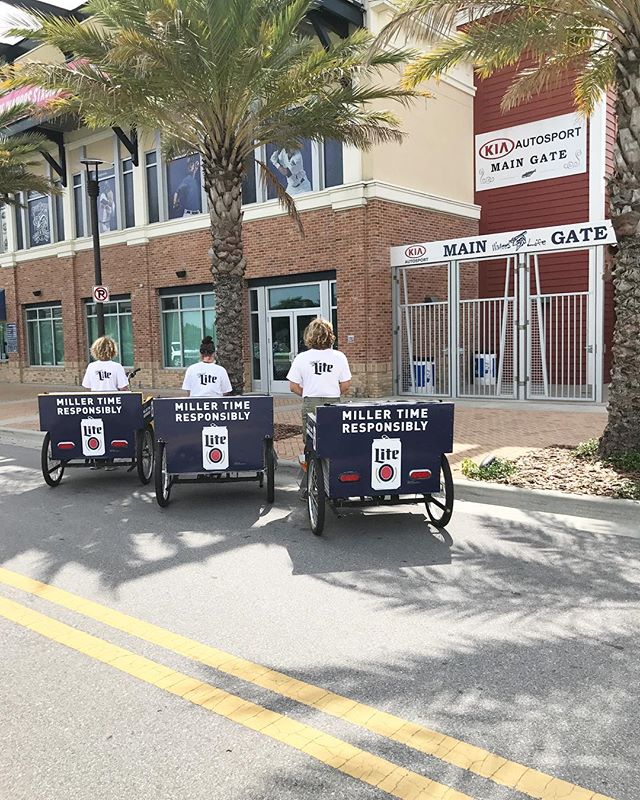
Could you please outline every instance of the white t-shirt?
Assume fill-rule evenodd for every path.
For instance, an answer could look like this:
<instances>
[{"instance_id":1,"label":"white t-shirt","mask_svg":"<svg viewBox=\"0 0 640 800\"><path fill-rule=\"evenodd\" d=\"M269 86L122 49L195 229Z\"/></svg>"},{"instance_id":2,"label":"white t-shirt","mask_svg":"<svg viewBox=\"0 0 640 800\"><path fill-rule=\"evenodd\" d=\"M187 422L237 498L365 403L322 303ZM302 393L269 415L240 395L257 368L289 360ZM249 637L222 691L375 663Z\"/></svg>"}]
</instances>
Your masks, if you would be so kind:
<instances>
[{"instance_id":1,"label":"white t-shirt","mask_svg":"<svg viewBox=\"0 0 640 800\"><path fill-rule=\"evenodd\" d=\"M108 361L94 361L89 364L82 382L82 386L92 391L115 391L128 388L128 380L122 365L116 362L110 360Z\"/></svg>"},{"instance_id":2,"label":"white t-shirt","mask_svg":"<svg viewBox=\"0 0 640 800\"><path fill-rule=\"evenodd\" d=\"M199 362L188 367L185 374L182 389L189 391L191 397L221 396L232 391L232 387L226 370L221 366L215 363Z\"/></svg>"},{"instance_id":3,"label":"white t-shirt","mask_svg":"<svg viewBox=\"0 0 640 800\"><path fill-rule=\"evenodd\" d=\"M303 390L303 397L324 397L333 398L340 397L340 383L351 380L351 374L346 356L341 351L330 348L325 350L310 349L301 353L295 357L287 376L288 380L302 386Z\"/></svg>"}]
</instances>

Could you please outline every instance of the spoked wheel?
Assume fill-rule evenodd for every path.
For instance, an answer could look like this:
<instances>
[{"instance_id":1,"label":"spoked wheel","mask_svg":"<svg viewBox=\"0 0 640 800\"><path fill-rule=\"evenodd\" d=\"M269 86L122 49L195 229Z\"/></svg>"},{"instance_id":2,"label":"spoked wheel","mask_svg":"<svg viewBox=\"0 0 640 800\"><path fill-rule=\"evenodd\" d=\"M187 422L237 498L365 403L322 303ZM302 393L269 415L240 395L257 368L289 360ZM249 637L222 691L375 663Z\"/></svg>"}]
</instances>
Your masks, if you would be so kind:
<instances>
[{"instance_id":1,"label":"spoked wheel","mask_svg":"<svg viewBox=\"0 0 640 800\"><path fill-rule=\"evenodd\" d=\"M50 487L54 487L58 486L62 479L64 472L65 462L61 460L53 459L52 454L51 435L47 432L43 442L41 454L41 463L42 473L45 481Z\"/></svg>"},{"instance_id":2,"label":"spoked wheel","mask_svg":"<svg viewBox=\"0 0 640 800\"><path fill-rule=\"evenodd\" d=\"M162 507L166 507L169 503L172 480L167 470L166 446L164 442L159 441L155 453L155 463L154 467L155 481L155 491L157 503Z\"/></svg>"},{"instance_id":3,"label":"spoked wheel","mask_svg":"<svg viewBox=\"0 0 640 800\"><path fill-rule=\"evenodd\" d=\"M137 473L140 481L143 485L147 485L150 481L153 474L154 466L154 439L152 426L148 424L142 431L138 431L136 435L136 463Z\"/></svg>"},{"instance_id":4,"label":"spoked wheel","mask_svg":"<svg viewBox=\"0 0 640 800\"><path fill-rule=\"evenodd\" d=\"M441 479L439 492L430 494L424 496L426 509L427 513L432 524L437 528L442 529L446 527L450 520L453 512L454 496L454 489L451 470L446 454L442 454L441 461Z\"/></svg>"},{"instance_id":5,"label":"spoked wheel","mask_svg":"<svg viewBox=\"0 0 640 800\"><path fill-rule=\"evenodd\" d=\"M265 441L265 465L266 481L267 503L273 503L275 498L275 464L276 460L272 438Z\"/></svg>"},{"instance_id":6,"label":"spoked wheel","mask_svg":"<svg viewBox=\"0 0 640 800\"><path fill-rule=\"evenodd\" d=\"M325 502L326 498L325 494L324 473L321 460L314 455L308 455L307 478L307 503L310 527L313 533L318 536L322 535L325 519Z\"/></svg>"}]
</instances>

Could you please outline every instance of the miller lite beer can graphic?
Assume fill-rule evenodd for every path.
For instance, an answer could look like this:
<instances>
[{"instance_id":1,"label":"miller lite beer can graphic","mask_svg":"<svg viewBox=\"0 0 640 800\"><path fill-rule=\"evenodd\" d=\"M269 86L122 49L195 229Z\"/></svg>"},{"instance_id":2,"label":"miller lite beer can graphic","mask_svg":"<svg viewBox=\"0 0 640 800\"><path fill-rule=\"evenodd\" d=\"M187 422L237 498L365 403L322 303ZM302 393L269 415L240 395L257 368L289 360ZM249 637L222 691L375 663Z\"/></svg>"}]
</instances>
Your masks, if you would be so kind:
<instances>
[{"instance_id":1,"label":"miller lite beer can graphic","mask_svg":"<svg viewBox=\"0 0 640 800\"><path fill-rule=\"evenodd\" d=\"M224 426L209 426L202 429L202 461L204 469L213 471L227 469L229 465L229 443L228 428Z\"/></svg>"},{"instance_id":2,"label":"miller lite beer can graphic","mask_svg":"<svg viewBox=\"0 0 640 800\"><path fill-rule=\"evenodd\" d=\"M371 483L372 489L381 490L391 490L398 489L401 484L401 465L402 443L399 438L380 438L373 440L371 454Z\"/></svg>"},{"instance_id":3,"label":"miller lite beer can graphic","mask_svg":"<svg viewBox=\"0 0 640 800\"><path fill-rule=\"evenodd\" d=\"M103 420L99 418L85 418L81 420L81 431L82 449L83 455L90 457L93 456L104 456L106 451L105 447L104 426Z\"/></svg>"}]
</instances>

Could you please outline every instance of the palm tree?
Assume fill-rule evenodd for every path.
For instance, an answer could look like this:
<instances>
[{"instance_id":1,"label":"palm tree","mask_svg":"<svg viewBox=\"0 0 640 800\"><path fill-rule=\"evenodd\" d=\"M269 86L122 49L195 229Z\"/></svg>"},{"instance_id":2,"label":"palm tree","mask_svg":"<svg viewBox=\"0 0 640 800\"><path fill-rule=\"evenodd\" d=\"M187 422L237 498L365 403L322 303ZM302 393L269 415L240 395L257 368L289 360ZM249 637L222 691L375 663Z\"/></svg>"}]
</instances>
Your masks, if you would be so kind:
<instances>
[{"instance_id":1,"label":"palm tree","mask_svg":"<svg viewBox=\"0 0 640 800\"><path fill-rule=\"evenodd\" d=\"M613 341L613 362L606 429L600 443L601 455L640 450L640 2L636 0L554 0L548 3L537 0L408 0L383 34L387 41L400 31L423 34L435 41L434 49L412 61L405 74L406 86L415 87L427 79L439 76L460 62L472 62L482 79L505 67L516 67L514 78L501 102L506 110L552 86L571 79L577 109L589 115L605 91L615 91L617 123L614 172L609 181L610 212L619 243L612 273L616 316Z\"/></svg>"},{"instance_id":2,"label":"palm tree","mask_svg":"<svg viewBox=\"0 0 640 800\"><path fill-rule=\"evenodd\" d=\"M83 10L91 17L89 23L34 14L38 29L11 31L52 45L73 58L68 64L26 64L14 72L15 85L37 85L50 90L61 90L60 108L77 113L85 125L93 128L120 125L159 130L166 154L200 153L211 224L211 268L216 299L217 349L235 390L243 390L242 303L245 266L242 237L242 180L246 163L258 146L268 144L296 148L305 140L335 139L365 149L378 142L401 141L397 116L370 103L391 100L406 101L417 93L380 74L406 60L408 52L393 48L370 55L372 35L362 29L324 49L315 40L301 32L314 0L90 0ZM261 161L260 171L291 215L299 221L294 203Z\"/></svg>"},{"instance_id":3,"label":"palm tree","mask_svg":"<svg viewBox=\"0 0 640 800\"><path fill-rule=\"evenodd\" d=\"M5 204L19 205L18 194L30 192L49 193L59 191L48 178L34 174L30 169L38 165L42 159L31 160L44 146L46 141L44 137L33 133L26 133L11 135L9 130L10 126L28 116L36 113L36 109L29 104L18 103L0 111L0 206Z\"/></svg>"}]
</instances>

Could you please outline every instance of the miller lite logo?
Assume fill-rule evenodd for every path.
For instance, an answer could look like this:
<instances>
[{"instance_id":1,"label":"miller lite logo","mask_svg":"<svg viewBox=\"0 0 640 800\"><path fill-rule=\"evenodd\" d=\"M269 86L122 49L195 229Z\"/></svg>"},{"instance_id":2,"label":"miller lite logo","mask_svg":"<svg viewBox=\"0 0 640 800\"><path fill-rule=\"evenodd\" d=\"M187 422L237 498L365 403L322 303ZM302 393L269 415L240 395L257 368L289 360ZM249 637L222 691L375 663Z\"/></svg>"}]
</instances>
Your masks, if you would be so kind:
<instances>
[{"instance_id":1,"label":"miller lite logo","mask_svg":"<svg viewBox=\"0 0 640 800\"><path fill-rule=\"evenodd\" d=\"M105 447L104 424L102 419L90 418L85 418L80 421L81 426L82 454L89 457L105 455Z\"/></svg>"},{"instance_id":2,"label":"miller lite logo","mask_svg":"<svg viewBox=\"0 0 640 800\"><path fill-rule=\"evenodd\" d=\"M310 363L313 366L315 375L320 375L330 373L333 369L333 365L325 362L318 361L314 361Z\"/></svg>"},{"instance_id":3,"label":"miller lite logo","mask_svg":"<svg viewBox=\"0 0 640 800\"><path fill-rule=\"evenodd\" d=\"M97 373L98 377L100 381L104 381L110 379L111 377L111 372L109 372L102 370L98 370Z\"/></svg>"},{"instance_id":4,"label":"miller lite logo","mask_svg":"<svg viewBox=\"0 0 640 800\"><path fill-rule=\"evenodd\" d=\"M401 463L402 443L399 438L381 438L373 440L371 455L371 483L372 489L381 490L391 490L398 489L401 484Z\"/></svg>"},{"instance_id":5,"label":"miller lite logo","mask_svg":"<svg viewBox=\"0 0 640 800\"><path fill-rule=\"evenodd\" d=\"M204 373L201 373L198 375L201 385L205 386L215 384L217 381L217 376Z\"/></svg>"},{"instance_id":6,"label":"miller lite logo","mask_svg":"<svg viewBox=\"0 0 640 800\"><path fill-rule=\"evenodd\" d=\"M227 469L229 465L229 444L228 428L224 426L209 426L202 429L202 457L203 469L212 471Z\"/></svg>"}]
</instances>

